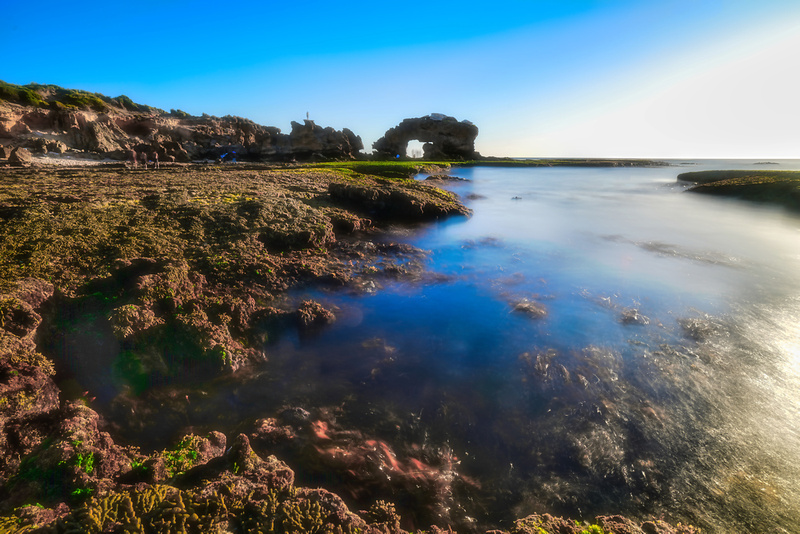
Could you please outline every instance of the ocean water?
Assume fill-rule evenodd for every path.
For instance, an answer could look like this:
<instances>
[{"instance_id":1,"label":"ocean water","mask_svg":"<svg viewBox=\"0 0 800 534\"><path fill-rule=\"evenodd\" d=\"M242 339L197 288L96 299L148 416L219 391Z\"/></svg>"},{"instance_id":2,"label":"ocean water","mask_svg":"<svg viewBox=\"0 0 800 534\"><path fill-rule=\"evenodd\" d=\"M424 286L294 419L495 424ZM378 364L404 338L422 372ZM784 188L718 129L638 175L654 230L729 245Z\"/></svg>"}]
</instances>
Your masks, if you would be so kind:
<instances>
[{"instance_id":1,"label":"ocean water","mask_svg":"<svg viewBox=\"0 0 800 534\"><path fill-rule=\"evenodd\" d=\"M335 407L341 425L379 437L398 450L414 447L445 450L460 460L457 471L473 484L452 498L453 516L482 528L538 511L590 519L599 514L625 513L640 518L658 517L702 526L705 532L797 532L800 513L800 217L773 207L687 193L676 175L690 170L738 168L800 169L800 161L780 161L778 166L755 165L753 161L697 161L652 168L506 168L486 167L454 168L450 173L468 180L451 184L475 215L413 228L397 228L383 239L425 248L425 277L381 281L367 292L308 290L293 295L297 299L312 298L337 311L337 322L310 337L290 332L264 347L270 359L264 366L203 387L203 396L159 434L165 439L183 428L234 430L254 418L272 415L283 406ZM125 435L125 420L114 422Z\"/></svg>"},{"instance_id":2,"label":"ocean water","mask_svg":"<svg viewBox=\"0 0 800 534\"><path fill-rule=\"evenodd\" d=\"M455 168L451 174L470 180L450 186L474 211L472 218L451 220L412 231L399 230L392 238L429 250L427 268L438 275L427 281L387 283L380 291L366 295L306 294L339 308L340 322L313 340L285 340L279 348L305 364L291 390L297 401L355 405L350 419L355 425L367 410L390 412L421 428L411 439L445 444L461 457L460 471L480 482L484 500L466 511L487 523L540 511L584 517L621 512L640 517L660 517L701 526L708 532L796 532L800 508L800 217L773 207L687 193L676 175L690 170L738 168L800 168L796 161L768 167L745 161L701 161L656 168ZM545 312L532 314L514 309L521 301Z\"/></svg>"}]
</instances>

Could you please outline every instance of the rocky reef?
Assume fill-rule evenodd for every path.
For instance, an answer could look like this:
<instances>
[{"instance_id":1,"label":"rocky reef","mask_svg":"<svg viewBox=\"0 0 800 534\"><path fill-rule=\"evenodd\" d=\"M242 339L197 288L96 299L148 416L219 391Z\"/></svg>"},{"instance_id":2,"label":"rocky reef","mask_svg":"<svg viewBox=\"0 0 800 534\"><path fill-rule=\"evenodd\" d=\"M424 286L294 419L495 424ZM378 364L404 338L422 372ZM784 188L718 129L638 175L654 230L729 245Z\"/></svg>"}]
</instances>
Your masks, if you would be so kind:
<instances>
[{"instance_id":1,"label":"rocky reef","mask_svg":"<svg viewBox=\"0 0 800 534\"><path fill-rule=\"evenodd\" d=\"M166 111L134 103L127 97L110 98L99 94L47 85L32 84L20 87L0 81L0 144L8 148L23 147L34 153L75 153L86 156L126 160L131 152L157 153L160 161L190 162L195 160L260 161L280 161L343 160L356 158L364 147L361 139L347 128L340 131L319 126L310 120L292 123L292 131L287 135L275 127L259 125L249 119L233 116L217 117L206 115L197 117L178 110Z\"/></svg>"},{"instance_id":2,"label":"rocky reef","mask_svg":"<svg viewBox=\"0 0 800 534\"><path fill-rule=\"evenodd\" d=\"M459 121L453 117L437 114L432 114L419 118L409 118L404 120L397 126L388 130L383 137L373 144L373 148L379 157L386 159L391 159L405 156L409 141L418 140L424 143L423 148L424 158L428 160L473 160L481 157L475 150L474 142L478 134L478 128L469 121Z\"/></svg>"},{"instance_id":3,"label":"rocky reef","mask_svg":"<svg viewBox=\"0 0 800 534\"><path fill-rule=\"evenodd\" d=\"M696 183L688 191L704 194L734 198L757 202L782 206L795 212L800 211L800 172L796 171L764 170L715 170L683 173L678 176L679 181Z\"/></svg>"}]
</instances>

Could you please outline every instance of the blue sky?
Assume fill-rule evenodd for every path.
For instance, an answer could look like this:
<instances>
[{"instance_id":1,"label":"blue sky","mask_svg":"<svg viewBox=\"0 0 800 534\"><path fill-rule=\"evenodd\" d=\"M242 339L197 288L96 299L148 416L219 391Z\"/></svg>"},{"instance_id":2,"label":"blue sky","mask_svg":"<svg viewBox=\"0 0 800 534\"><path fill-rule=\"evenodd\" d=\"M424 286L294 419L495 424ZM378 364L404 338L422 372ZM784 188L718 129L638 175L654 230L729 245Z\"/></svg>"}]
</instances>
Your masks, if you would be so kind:
<instances>
[{"instance_id":1,"label":"blue sky","mask_svg":"<svg viewBox=\"0 0 800 534\"><path fill-rule=\"evenodd\" d=\"M793 1L749 1L667 0L428 2L208 2L171 1L36 3L3 0L5 21L0 30L0 49L5 50L0 79L13 83L49 83L117 96L124 93L139 102L166 109L179 108L193 114L239 115L289 131L291 121L304 119L307 111L319 125L353 129L369 145L404 118L437 112L473 121L481 129L476 148L485 155L523 156L676 157L800 157L800 20L800 3Z\"/></svg>"}]
</instances>

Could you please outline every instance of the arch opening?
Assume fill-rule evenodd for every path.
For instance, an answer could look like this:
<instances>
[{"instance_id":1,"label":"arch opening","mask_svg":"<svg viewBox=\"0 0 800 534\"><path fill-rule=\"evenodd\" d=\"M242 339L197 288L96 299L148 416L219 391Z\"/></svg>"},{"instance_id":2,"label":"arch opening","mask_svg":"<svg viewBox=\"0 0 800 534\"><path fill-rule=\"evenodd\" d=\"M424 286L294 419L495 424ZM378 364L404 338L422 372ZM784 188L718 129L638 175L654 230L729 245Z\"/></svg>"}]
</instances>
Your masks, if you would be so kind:
<instances>
[{"instance_id":1,"label":"arch opening","mask_svg":"<svg viewBox=\"0 0 800 534\"><path fill-rule=\"evenodd\" d=\"M407 144L405 156L411 159L422 159L424 155L424 150L423 148L424 144L421 140L411 139Z\"/></svg>"}]
</instances>

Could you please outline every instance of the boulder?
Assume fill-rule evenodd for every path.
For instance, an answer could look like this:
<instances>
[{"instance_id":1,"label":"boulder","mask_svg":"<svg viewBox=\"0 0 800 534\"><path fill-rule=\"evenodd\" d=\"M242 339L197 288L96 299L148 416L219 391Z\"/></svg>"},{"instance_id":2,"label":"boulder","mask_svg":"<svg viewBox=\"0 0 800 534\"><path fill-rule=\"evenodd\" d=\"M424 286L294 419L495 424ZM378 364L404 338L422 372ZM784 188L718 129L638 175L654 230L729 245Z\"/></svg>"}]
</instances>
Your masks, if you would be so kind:
<instances>
[{"instance_id":1,"label":"boulder","mask_svg":"<svg viewBox=\"0 0 800 534\"><path fill-rule=\"evenodd\" d=\"M48 152L52 152L56 153L61 154L65 153L68 149L67 145L63 142L59 140L51 140L46 143L46 149Z\"/></svg>"},{"instance_id":2,"label":"boulder","mask_svg":"<svg viewBox=\"0 0 800 534\"><path fill-rule=\"evenodd\" d=\"M11 165L18 166L29 166L32 164L33 160L31 153L26 148L18 147L12 150L8 160Z\"/></svg>"}]
</instances>

